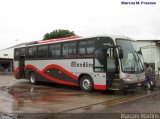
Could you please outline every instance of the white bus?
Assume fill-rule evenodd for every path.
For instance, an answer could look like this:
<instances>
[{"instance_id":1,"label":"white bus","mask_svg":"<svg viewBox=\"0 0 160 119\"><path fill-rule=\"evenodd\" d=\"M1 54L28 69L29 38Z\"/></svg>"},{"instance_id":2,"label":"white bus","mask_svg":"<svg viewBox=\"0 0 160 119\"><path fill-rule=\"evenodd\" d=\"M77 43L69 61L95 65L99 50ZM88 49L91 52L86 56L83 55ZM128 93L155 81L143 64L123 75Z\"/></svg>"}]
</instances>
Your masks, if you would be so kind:
<instances>
[{"instance_id":1,"label":"white bus","mask_svg":"<svg viewBox=\"0 0 160 119\"><path fill-rule=\"evenodd\" d=\"M26 46L25 47L15 48L14 53L14 74L17 79L22 79L24 78L29 79L32 84L35 84L40 81L44 81L57 83L62 84L75 86L79 86L82 91L90 92L94 90L94 89L103 90L109 89L112 90L135 89L137 87L141 87L144 83L144 64L142 54L140 49L137 44L137 42L128 38L111 36L103 36L83 38L75 36L72 37L55 39L53 39L44 41L40 41Z\"/></svg>"}]
</instances>

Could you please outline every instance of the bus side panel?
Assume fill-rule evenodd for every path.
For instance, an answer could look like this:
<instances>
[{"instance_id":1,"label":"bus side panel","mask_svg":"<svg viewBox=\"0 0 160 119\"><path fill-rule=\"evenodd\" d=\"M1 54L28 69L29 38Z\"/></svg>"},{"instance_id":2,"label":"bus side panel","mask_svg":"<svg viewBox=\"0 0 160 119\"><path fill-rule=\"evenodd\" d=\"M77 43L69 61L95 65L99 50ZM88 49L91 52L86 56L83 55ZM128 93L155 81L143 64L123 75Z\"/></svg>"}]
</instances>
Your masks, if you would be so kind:
<instances>
[{"instance_id":1,"label":"bus side panel","mask_svg":"<svg viewBox=\"0 0 160 119\"><path fill-rule=\"evenodd\" d=\"M88 59L86 58L84 59L77 59L73 62L76 62L74 66L75 66L74 69L75 67L76 72L73 72L77 75L80 76L81 74L85 74L90 76L93 80L94 84L94 89L102 90L106 90L107 89L106 82L106 73L104 72L94 72L93 69L93 58ZM76 65L81 64L83 65L81 66L79 66L79 67ZM72 67L70 67L72 68L74 67ZM75 70L73 69L71 69L73 70Z\"/></svg>"},{"instance_id":2,"label":"bus side panel","mask_svg":"<svg viewBox=\"0 0 160 119\"><path fill-rule=\"evenodd\" d=\"M25 70L25 75L26 79L29 79L30 77L30 73L34 72L36 75L36 79L37 81L46 82L53 82L47 79L43 76L41 75L33 69L32 68L28 68L26 69Z\"/></svg>"},{"instance_id":3,"label":"bus side panel","mask_svg":"<svg viewBox=\"0 0 160 119\"><path fill-rule=\"evenodd\" d=\"M55 81L56 83L72 85L78 85L78 77L82 74L86 74L90 75L93 80L95 89L104 90L106 89L106 74L101 72L97 73L93 72L93 59L91 58L89 59L75 59L51 60L40 60L34 61L36 60L31 61L27 60L26 63L26 65L32 65L32 69L34 69L34 71L39 71L38 75L39 74L42 78L42 76L46 78L45 79L51 80L53 82ZM60 80L57 81L57 79L58 79ZM43 74L40 73L43 72ZM55 78L56 80L54 80ZM28 73L27 74L28 76Z\"/></svg>"},{"instance_id":4,"label":"bus side panel","mask_svg":"<svg viewBox=\"0 0 160 119\"><path fill-rule=\"evenodd\" d=\"M27 79L29 78L29 74L34 71L37 75L38 82L39 81L43 81L59 83L61 84L74 85L78 86L78 77L82 74L88 74L93 79L94 85L94 89L102 90L106 90L107 89L106 82L106 74L102 72L98 72L98 73L93 72L93 59L91 58L89 59L72 59L54 60L26 60L25 63L26 64L25 69L25 75Z\"/></svg>"},{"instance_id":5,"label":"bus side panel","mask_svg":"<svg viewBox=\"0 0 160 119\"><path fill-rule=\"evenodd\" d=\"M94 73L94 77L93 75L94 79L93 77L94 81L94 89L102 90L106 90L107 89L106 78L106 73L98 72L100 73Z\"/></svg>"},{"instance_id":6,"label":"bus side panel","mask_svg":"<svg viewBox=\"0 0 160 119\"><path fill-rule=\"evenodd\" d=\"M58 80L70 82L77 84L78 84L78 80L74 79L71 77L67 75L60 70L53 68L49 68L48 70L44 71L39 71L32 68L26 68L25 73L27 79L29 79L30 75L31 71L32 72L36 73L37 80L39 81L54 82L54 80L50 81L49 79L52 78L54 79L54 78ZM28 67L27 64L26 67ZM48 77L49 77L51 78L47 78Z\"/></svg>"},{"instance_id":7,"label":"bus side panel","mask_svg":"<svg viewBox=\"0 0 160 119\"><path fill-rule=\"evenodd\" d=\"M78 86L78 77L72 73L65 67L65 68L61 66L56 63L57 64L52 64L54 63L50 60L45 60L41 61L43 60L40 60L36 61L26 61L25 69L26 73L26 77L29 78L30 73L33 72L37 73L39 78L38 80L43 81L47 80L46 81L48 82L49 81L57 83L71 85ZM61 62L60 64L62 64Z\"/></svg>"},{"instance_id":8,"label":"bus side panel","mask_svg":"<svg viewBox=\"0 0 160 119\"><path fill-rule=\"evenodd\" d=\"M106 80L106 73L99 73L101 72L97 73L90 73L82 72L83 71L79 72L78 71L77 75L85 74L90 76L93 80L94 84L94 89L99 90L106 90L107 89Z\"/></svg>"}]
</instances>

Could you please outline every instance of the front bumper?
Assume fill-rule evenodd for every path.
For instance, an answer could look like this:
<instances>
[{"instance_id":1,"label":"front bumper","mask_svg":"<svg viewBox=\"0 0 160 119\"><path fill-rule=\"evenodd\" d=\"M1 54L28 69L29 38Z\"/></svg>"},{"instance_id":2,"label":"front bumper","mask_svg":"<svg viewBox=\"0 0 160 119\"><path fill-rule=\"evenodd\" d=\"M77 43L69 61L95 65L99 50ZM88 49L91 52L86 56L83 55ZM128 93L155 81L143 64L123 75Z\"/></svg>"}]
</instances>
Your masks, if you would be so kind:
<instances>
[{"instance_id":1,"label":"front bumper","mask_svg":"<svg viewBox=\"0 0 160 119\"><path fill-rule=\"evenodd\" d=\"M143 80L142 82L132 83L124 84L124 88L127 89L132 89L141 88L145 86L145 82Z\"/></svg>"}]
</instances>

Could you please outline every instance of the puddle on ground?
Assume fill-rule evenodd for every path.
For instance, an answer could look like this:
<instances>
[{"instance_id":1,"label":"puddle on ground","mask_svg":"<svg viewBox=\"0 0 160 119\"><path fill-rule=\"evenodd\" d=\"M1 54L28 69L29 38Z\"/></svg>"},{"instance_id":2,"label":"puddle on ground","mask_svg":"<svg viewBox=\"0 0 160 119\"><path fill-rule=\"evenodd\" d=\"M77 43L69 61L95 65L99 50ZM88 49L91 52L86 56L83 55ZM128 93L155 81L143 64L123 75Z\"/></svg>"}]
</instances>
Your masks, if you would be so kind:
<instances>
[{"instance_id":1,"label":"puddle on ground","mask_svg":"<svg viewBox=\"0 0 160 119\"><path fill-rule=\"evenodd\" d=\"M72 97L77 97L75 98L86 96L88 96L88 94L83 92L79 91L72 89L74 90L66 90L66 88L56 88L52 86L51 87L49 83L49 86L41 85L32 85L27 82L17 82L19 83L15 83L15 85L9 86L4 86L0 87L0 92L6 92L10 95L12 96L13 101L17 103L18 104L22 105L24 103L43 103L48 103L52 102L61 103L61 101L65 102L64 101L71 98ZM89 96L90 98L94 97L94 99L96 94L91 94L91 92ZM107 95L110 96L111 98L115 98L114 97L113 95ZM103 94L104 95L99 97L105 97L103 96L107 94Z\"/></svg>"},{"instance_id":2,"label":"puddle on ground","mask_svg":"<svg viewBox=\"0 0 160 119\"><path fill-rule=\"evenodd\" d=\"M12 104L12 108L16 109L19 107L32 107L32 105L37 104L43 105L46 104L50 105L51 103L54 104L59 104L63 103L68 100L70 101L70 98L73 97L81 97L84 95L86 95L86 93L83 93L79 91L69 90L57 88L50 87L38 85L32 85L28 83L24 83L20 82L22 83L16 83L15 85L9 86L4 86L0 87L0 94L1 92L0 99L0 103L4 103L4 105L11 103ZM9 101L11 102L6 102Z\"/></svg>"},{"instance_id":3,"label":"puddle on ground","mask_svg":"<svg viewBox=\"0 0 160 119\"><path fill-rule=\"evenodd\" d=\"M8 92L10 89L11 91L11 86L2 86L1 88L0 86L0 91L3 92L3 91Z\"/></svg>"},{"instance_id":4,"label":"puddle on ground","mask_svg":"<svg viewBox=\"0 0 160 119\"><path fill-rule=\"evenodd\" d=\"M81 94L74 92L70 91L72 92L66 92L66 91L54 88L39 87L35 86L15 86L11 87L9 88L11 89L7 89L9 94L13 96L14 99L20 102L22 101L27 102L25 101L30 102L47 102L60 101L60 99L64 99L63 100L68 97L73 96L83 96L83 94Z\"/></svg>"},{"instance_id":5,"label":"puddle on ground","mask_svg":"<svg viewBox=\"0 0 160 119\"><path fill-rule=\"evenodd\" d=\"M13 86L14 87L3 88L2 87L0 92L4 92L0 95L0 106L5 108L1 108L0 111L4 112L17 113L40 113L46 112L44 113L56 112L62 110L70 109L75 107L73 103L71 102L76 103L75 99L76 100L80 98L77 97L84 97L82 96L86 94L78 94L77 92L73 92L59 91L59 89L52 88L48 88L40 89L42 88L37 88L37 86L24 87L20 86L21 87Z\"/></svg>"}]
</instances>

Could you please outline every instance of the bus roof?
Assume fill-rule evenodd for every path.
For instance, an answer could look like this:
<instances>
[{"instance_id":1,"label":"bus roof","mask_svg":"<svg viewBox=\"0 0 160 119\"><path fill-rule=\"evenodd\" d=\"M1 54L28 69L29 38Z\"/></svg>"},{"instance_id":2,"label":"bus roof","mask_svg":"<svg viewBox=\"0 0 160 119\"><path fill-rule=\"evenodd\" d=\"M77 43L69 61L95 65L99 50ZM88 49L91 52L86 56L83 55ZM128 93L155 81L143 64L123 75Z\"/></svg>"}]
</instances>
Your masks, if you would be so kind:
<instances>
[{"instance_id":1,"label":"bus roof","mask_svg":"<svg viewBox=\"0 0 160 119\"><path fill-rule=\"evenodd\" d=\"M88 37L74 36L67 37L63 38L59 38L46 40L42 40L31 43L25 44L27 45L22 47L32 46L39 45L43 44L56 43L67 41L81 40L85 39L94 38L98 37L96 38L101 37L109 37L115 39L116 38L120 38L127 39L131 40L131 38L122 36L114 35L105 35L101 36L96 36Z\"/></svg>"},{"instance_id":2,"label":"bus roof","mask_svg":"<svg viewBox=\"0 0 160 119\"><path fill-rule=\"evenodd\" d=\"M98 35L100 36L95 36L85 37L77 36L73 36L62 38L58 38L46 40L42 40L37 42L37 44L45 44L49 43L60 42L74 40L78 40L83 39L81 40L85 39L99 37L110 37L115 39L116 38L130 39L131 39L131 38L123 36L113 35Z\"/></svg>"}]
</instances>

